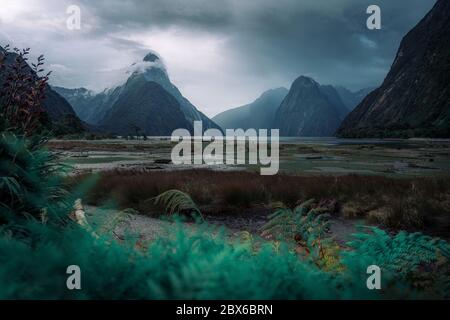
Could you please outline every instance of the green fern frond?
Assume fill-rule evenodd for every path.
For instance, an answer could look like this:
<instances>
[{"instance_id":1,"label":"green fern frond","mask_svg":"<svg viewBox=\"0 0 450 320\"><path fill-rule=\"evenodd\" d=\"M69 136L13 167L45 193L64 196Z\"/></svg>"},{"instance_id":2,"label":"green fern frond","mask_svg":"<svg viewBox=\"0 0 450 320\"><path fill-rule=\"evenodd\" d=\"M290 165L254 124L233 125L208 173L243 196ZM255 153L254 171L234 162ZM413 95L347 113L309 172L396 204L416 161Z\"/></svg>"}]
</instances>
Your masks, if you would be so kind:
<instances>
[{"instance_id":1,"label":"green fern frond","mask_svg":"<svg viewBox=\"0 0 450 320\"><path fill-rule=\"evenodd\" d=\"M161 194L154 198L155 204L160 205L164 207L167 214L172 215L176 213L180 213L187 212L196 214L202 217L201 212L198 207L193 200L189 195L179 190L169 190Z\"/></svg>"},{"instance_id":2,"label":"green fern frond","mask_svg":"<svg viewBox=\"0 0 450 320\"><path fill-rule=\"evenodd\" d=\"M364 227L369 229L370 233L360 233L353 235L353 241L348 242L348 246L353 250L343 253L346 258L370 260L371 263L405 276L417 270L420 266L436 262L438 258L439 254L445 256L449 249L449 245L444 241L440 239L427 236L420 233L414 233L400 232L393 236L382 230L375 227Z\"/></svg>"},{"instance_id":3,"label":"green fern frond","mask_svg":"<svg viewBox=\"0 0 450 320\"><path fill-rule=\"evenodd\" d=\"M64 215L60 214L59 206L67 208L67 215L70 211L70 204L66 201L68 193L62 186L62 179L59 174L60 166L56 161L55 156L42 148L43 139L39 139L37 136L32 139L25 139L10 133L1 133L0 138L0 204L1 209L0 214L0 224L5 223L21 223L22 219L28 220L33 219L40 221L42 213L44 210L51 223L64 220Z\"/></svg>"},{"instance_id":4,"label":"green fern frond","mask_svg":"<svg viewBox=\"0 0 450 320\"><path fill-rule=\"evenodd\" d=\"M269 220L261 229L263 235L271 235L275 237L283 239L285 241L293 241L299 238L308 243L310 243L319 238L324 238L328 230L329 224L328 220L329 216L320 212L322 210L311 208L315 201L314 199L311 199L299 205L292 210L288 208L280 206L269 216Z\"/></svg>"},{"instance_id":5,"label":"green fern frond","mask_svg":"<svg viewBox=\"0 0 450 320\"><path fill-rule=\"evenodd\" d=\"M11 177L0 177L0 190L2 190L7 189L9 192L9 194L11 197L20 195L21 191L21 187L20 185L15 178Z\"/></svg>"}]
</instances>

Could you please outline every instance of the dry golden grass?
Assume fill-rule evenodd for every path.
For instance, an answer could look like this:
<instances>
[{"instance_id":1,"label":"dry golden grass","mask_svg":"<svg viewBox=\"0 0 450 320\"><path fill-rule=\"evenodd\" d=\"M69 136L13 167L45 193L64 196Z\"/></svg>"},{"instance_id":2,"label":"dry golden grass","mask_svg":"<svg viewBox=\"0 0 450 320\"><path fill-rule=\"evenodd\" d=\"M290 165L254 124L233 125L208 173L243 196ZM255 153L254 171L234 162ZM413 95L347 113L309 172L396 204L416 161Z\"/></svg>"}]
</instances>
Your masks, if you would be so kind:
<instances>
[{"instance_id":1,"label":"dry golden grass","mask_svg":"<svg viewBox=\"0 0 450 320\"><path fill-rule=\"evenodd\" d=\"M447 177L407 178L391 178L379 176L360 176L356 175L338 176L297 176L287 175L265 176L249 172L221 172L205 170L193 170L166 172L145 172L129 170L114 170L101 173L98 181L89 194L87 202L96 205L112 199L122 208L133 208L144 213L151 213L156 210L150 199L163 192L172 189L178 189L189 194L200 207L210 206L227 208L232 207L243 210L280 201L289 206L313 198L327 206L331 214L340 215L346 218L367 218L373 222L396 229L419 229L431 226L439 220L440 228L448 228L450 233L450 181ZM82 180L85 176L71 177L71 183Z\"/></svg>"}]
</instances>

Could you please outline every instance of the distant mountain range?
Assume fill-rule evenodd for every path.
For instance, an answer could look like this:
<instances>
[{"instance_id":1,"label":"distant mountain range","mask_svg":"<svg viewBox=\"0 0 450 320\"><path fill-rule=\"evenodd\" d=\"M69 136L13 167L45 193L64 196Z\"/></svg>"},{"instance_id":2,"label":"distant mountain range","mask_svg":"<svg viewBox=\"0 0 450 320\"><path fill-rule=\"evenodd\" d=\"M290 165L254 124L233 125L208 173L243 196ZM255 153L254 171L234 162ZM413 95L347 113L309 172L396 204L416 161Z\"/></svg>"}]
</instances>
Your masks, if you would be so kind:
<instances>
[{"instance_id":1,"label":"distant mountain range","mask_svg":"<svg viewBox=\"0 0 450 320\"><path fill-rule=\"evenodd\" d=\"M202 121L204 130L211 128L221 128L199 111L184 97L176 86L172 84L160 59L155 53L148 53L141 62L133 65L130 75L125 84L104 91L96 94L84 88L72 89L57 87L53 88L69 101L81 119L103 131L121 135L133 134L137 132L148 135L170 135L172 131L178 128L183 128L193 131L193 121Z\"/></svg>"},{"instance_id":2,"label":"distant mountain range","mask_svg":"<svg viewBox=\"0 0 450 320\"><path fill-rule=\"evenodd\" d=\"M99 131L122 135L170 135L174 129L183 128L193 131L193 121L202 121L204 130L209 128L230 129L243 128L268 129L279 128L282 136L327 136L332 135L343 119L360 100L364 91L352 92L342 87L336 89L332 86L322 86L310 78L302 76L295 81L290 89L279 88L266 91L260 97L250 104L223 112L211 120L193 106L171 82L159 57L153 53L148 53L142 61L133 65L128 72L129 76L124 84L96 93L84 88L71 89L47 86L44 106L56 132L65 134L82 132L86 128L92 131ZM14 54L7 59L13 60Z\"/></svg>"},{"instance_id":3,"label":"distant mountain range","mask_svg":"<svg viewBox=\"0 0 450 320\"><path fill-rule=\"evenodd\" d=\"M288 89L284 88L279 88L266 91L260 97L250 104L228 110L219 114L212 118L222 129L232 129L241 128L246 130L250 128L261 129L271 129L274 124L274 120L276 112L279 106L288 93Z\"/></svg>"},{"instance_id":4,"label":"distant mountain range","mask_svg":"<svg viewBox=\"0 0 450 320\"><path fill-rule=\"evenodd\" d=\"M70 103L78 116L87 123L95 125L101 121L117 99L121 91L121 87L105 90L102 92L97 94L85 88L70 89L54 86L52 88Z\"/></svg>"},{"instance_id":5,"label":"distant mountain range","mask_svg":"<svg viewBox=\"0 0 450 320\"><path fill-rule=\"evenodd\" d=\"M241 107L231 109L214 116L213 120L224 129L250 128L261 129L270 129L275 128L280 129L280 134L284 136L332 136L346 115L364 98L363 93L371 91L368 89L353 92L343 87L336 89L330 85L321 85L312 79L301 75L293 84L290 90L283 88L268 90L252 103Z\"/></svg>"},{"instance_id":6,"label":"distant mountain range","mask_svg":"<svg viewBox=\"0 0 450 320\"><path fill-rule=\"evenodd\" d=\"M450 138L450 0L438 0L432 9L403 39L392 66L382 85L367 96L347 117L337 132L337 136L354 138L367 137L437 137Z\"/></svg>"},{"instance_id":7,"label":"distant mountain range","mask_svg":"<svg viewBox=\"0 0 450 320\"><path fill-rule=\"evenodd\" d=\"M343 87L322 86L309 77L302 76L295 80L289 92L278 107L276 98L269 101L270 91L251 104L224 112L212 118L226 128L244 128L261 125L256 119L264 117L264 125L268 128L279 128L281 136L331 136L336 133L340 137L358 138L367 137L397 137L401 138L414 137L450 137L450 0L438 0L432 10L403 39L394 62L389 73L381 86L376 89L370 88L352 92ZM273 122L269 119L274 115Z\"/></svg>"},{"instance_id":8,"label":"distant mountain range","mask_svg":"<svg viewBox=\"0 0 450 320\"><path fill-rule=\"evenodd\" d=\"M48 85L45 89L45 98L43 102L43 107L47 114L50 121L48 129L52 130L54 134L58 135L78 133L85 131L85 126L80 120L69 103ZM5 65L12 64L18 55L13 52L9 52L6 56ZM35 76L35 73L27 63L26 66L25 72ZM0 89L5 81L4 77L6 75L0 71ZM5 52L4 48L0 47L0 53L4 54Z\"/></svg>"},{"instance_id":9,"label":"distant mountain range","mask_svg":"<svg viewBox=\"0 0 450 320\"><path fill-rule=\"evenodd\" d=\"M342 86L336 86L335 89L339 95L342 101L349 111L353 111L356 106L371 92L376 89L374 88L366 88L359 90L355 92L351 91L346 88Z\"/></svg>"},{"instance_id":10,"label":"distant mountain range","mask_svg":"<svg viewBox=\"0 0 450 320\"><path fill-rule=\"evenodd\" d=\"M183 96L177 87L173 85L159 56L153 52L146 55L143 60L132 65L126 74L127 80L122 84L99 93L95 93L84 88L70 89L59 87L47 87L44 107L56 131L67 133L81 132L89 124L88 128L120 135L136 134L157 135L169 135L174 129L185 128L191 131L195 120L202 121L204 129L213 128L233 129L242 128L268 129L279 128L281 136L333 136L357 138L366 137L450 137L450 1L438 0L433 8L403 39L390 71L381 86L376 89L364 89L354 92L340 86L321 85L309 77L301 76L294 81L290 89L280 88L266 91L258 99L246 105L228 110L217 115L211 120L202 113ZM8 64L15 56L10 54ZM0 84L4 80L0 73Z\"/></svg>"}]
</instances>

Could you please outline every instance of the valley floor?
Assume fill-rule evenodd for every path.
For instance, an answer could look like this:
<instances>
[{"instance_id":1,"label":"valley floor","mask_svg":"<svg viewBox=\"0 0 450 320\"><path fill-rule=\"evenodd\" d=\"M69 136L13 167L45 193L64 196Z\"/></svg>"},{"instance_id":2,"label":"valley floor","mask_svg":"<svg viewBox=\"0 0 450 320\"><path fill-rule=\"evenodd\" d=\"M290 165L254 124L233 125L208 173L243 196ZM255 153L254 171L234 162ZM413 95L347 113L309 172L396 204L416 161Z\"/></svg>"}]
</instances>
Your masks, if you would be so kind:
<instances>
[{"instance_id":1,"label":"valley floor","mask_svg":"<svg viewBox=\"0 0 450 320\"><path fill-rule=\"evenodd\" d=\"M342 175L351 174L378 175L400 177L450 175L450 140L431 140L427 139L405 140L381 140L369 139L365 140L351 139L321 138L281 138L280 145L280 171L289 174L316 175ZM164 171L206 168L216 170L260 170L254 166L220 165L215 166L199 165L193 165L175 166L171 164L170 153L173 145L168 138L150 138L146 140L122 140L118 139L106 140L51 140L48 145L50 149L60 153L63 162L73 166L73 170L77 173L108 170L113 169L137 169L145 171L164 170Z\"/></svg>"},{"instance_id":2,"label":"valley floor","mask_svg":"<svg viewBox=\"0 0 450 320\"><path fill-rule=\"evenodd\" d=\"M69 183L78 182L94 172L101 172L98 182L88 193L85 200L88 205L101 206L112 199L119 210L130 208L143 215L135 217L133 225L139 225L140 234L151 233L162 210L150 200L161 193L171 189L178 189L190 195L198 205L207 221L214 225L220 225L235 233L246 231L258 236L273 209L274 203L280 202L291 208L303 201L313 198L331 214L331 232L339 242L344 243L359 224L378 226L391 231L405 230L418 231L450 239L450 140L344 140L331 138L317 139L283 138L280 149L280 173L275 176L264 177L255 172L257 168L249 166L174 166L170 160L171 142L166 138L152 138L146 141L126 140L54 140L49 142L48 147L59 154L62 162L71 165Z\"/></svg>"}]
</instances>

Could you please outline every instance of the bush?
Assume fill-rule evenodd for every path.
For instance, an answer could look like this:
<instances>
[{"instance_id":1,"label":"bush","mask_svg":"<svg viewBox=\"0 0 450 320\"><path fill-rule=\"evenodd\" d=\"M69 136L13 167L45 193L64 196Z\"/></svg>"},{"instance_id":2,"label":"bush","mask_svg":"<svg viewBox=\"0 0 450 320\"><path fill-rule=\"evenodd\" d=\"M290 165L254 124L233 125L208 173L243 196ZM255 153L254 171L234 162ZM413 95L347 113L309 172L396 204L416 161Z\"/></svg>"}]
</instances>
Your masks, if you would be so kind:
<instances>
[{"instance_id":1,"label":"bush","mask_svg":"<svg viewBox=\"0 0 450 320\"><path fill-rule=\"evenodd\" d=\"M64 201L68 199L66 191L62 187L62 179L59 174L62 168L54 163L54 157L48 152L41 149L42 142L22 139L12 134L6 133L0 134L0 197L1 201L0 212L0 224L23 225L24 221L31 220L56 222L60 222L59 211L61 207L69 208L68 202Z\"/></svg>"},{"instance_id":2,"label":"bush","mask_svg":"<svg viewBox=\"0 0 450 320\"><path fill-rule=\"evenodd\" d=\"M286 245L276 246L268 243L255 250L250 243L231 242L205 229L190 233L184 226L173 229L169 236L155 241L145 250L136 249L133 242L118 243L106 235L97 239L75 225L70 225L59 233L51 233L43 228L34 232L40 232L39 240L32 245L22 240L4 237L0 238L0 298L5 299L203 299L342 299L441 298L448 297L448 274L443 273L439 279L429 278L430 284L426 289L416 286L407 279L423 264L436 263L440 245L417 236L400 236L393 238L380 233L359 235L353 251L344 250L345 255L342 259L345 268L340 271L326 272L310 261L302 259ZM371 291L366 288L366 269L369 264L378 264L383 268L382 291ZM66 267L77 264L82 270L82 290L66 290Z\"/></svg>"},{"instance_id":3,"label":"bush","mask_svg":"<svg viewBox=\"0 0 450 320\"><path fill-rule=\"evenodd\" d=\"M8 45L5 50L0 51L0 130L12 132L29 137L38 132L45 131L45 127L48 123L47 116L43 108L43 101L45 97L45 91L47 87L50 73L40 75L43 72L44 56L39 56L36 62L32 64L33 68L31 70L27 65L29 49L20 50L16 48L10 53Z\"/></svg>"}]
</instances>

